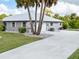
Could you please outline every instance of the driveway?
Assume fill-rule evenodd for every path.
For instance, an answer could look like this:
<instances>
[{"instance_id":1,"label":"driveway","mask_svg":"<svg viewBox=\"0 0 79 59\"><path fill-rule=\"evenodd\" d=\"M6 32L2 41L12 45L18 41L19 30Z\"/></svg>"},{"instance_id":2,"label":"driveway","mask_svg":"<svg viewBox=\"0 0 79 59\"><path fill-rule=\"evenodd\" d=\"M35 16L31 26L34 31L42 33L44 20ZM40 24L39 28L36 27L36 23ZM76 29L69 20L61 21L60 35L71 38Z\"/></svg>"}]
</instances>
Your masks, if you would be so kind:
<instances>
[{"instance_id":1,"label":"driveway","mask_svg":"<svg viewBox=\"0 0 79 59\"><path fill-rule=\"evenodd\" d=\"M0 59L67 59L78 47L79 49L79 32L73 31L62 31L58 32L50 32L52 33L48 32L47 33L54 35L52 36L39 41L26 45L23 46L12 50L4 53L0 54Z\"/></svg>"}]
</instances>

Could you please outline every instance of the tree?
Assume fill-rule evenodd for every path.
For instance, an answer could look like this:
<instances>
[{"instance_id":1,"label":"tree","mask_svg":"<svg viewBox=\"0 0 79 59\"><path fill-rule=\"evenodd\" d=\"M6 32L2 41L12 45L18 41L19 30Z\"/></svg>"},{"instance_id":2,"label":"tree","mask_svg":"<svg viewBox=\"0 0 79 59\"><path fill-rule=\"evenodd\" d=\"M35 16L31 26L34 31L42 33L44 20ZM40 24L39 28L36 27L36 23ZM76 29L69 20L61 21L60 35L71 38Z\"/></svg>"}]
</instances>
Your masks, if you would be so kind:
<instances>
[{"instance_id":1,"label":"tree","mask_svg":"<svg viewBox=\"0 0 79 59\"><path fill-rule=\"evenodd\" d=\"M0 17L1 20L6 17L8 16L5 14L1 14Z\"/></svg>"},{"instance_id":2,"label":"tree","mask_svg":"<svg viewBox=\"0 0 79 59\"><path fill-rule=\"evenodd\" d=\"M71 19L74 19L76 17L76 13L72 13L70 16Z\"/></svg>"},{"instance_id":3,"label":"tree","mask_svg":"<svg viewBox=\"0 0 79 59\"><path fill-rule=\"evenodd\" d=\"M43 22L44 15L46 7L51 7L53 3L55 6L57 4L57 0L40 0L41 6L40 17L39 22L37 35L39 35L41 31Z\"/></svg>"},{"instance_id":4,"label":"tree","mask_svg":"<svg viewBox=\"0 0 79 59\"><path fill-rule=\"evenodd\" d=\"M59 19L60 16L58 16L60 15L56 13L53 17Z\"/></svg>"},{"instance_id":5,"label":"tree","mask_svg":"<svg viewBox=\"0 0 79 59\"><path fill-rule=\"evenodd\" d=\"M79 29L79 21L78 19L75 23L75 28L78 29Z\"/></svg>"},{"instance_id":6,"label":"tree","mask_svg":"<svg viewBox=\"0 0 79 59\"><path fill-rule=\"evenodd\" d=\"M45 14L48 16L52 17L53 11L52 13L51 9L47 8L45 10Z\"/></svg>"},{"instance_id":7,"label":"tree","mask_svg":"<svg viewBox=\"0 0 79 59\"><path fill-rule=\"evenodd\" d=\"M29 18L31 27L31 31L34 35L34 30L32 20L30 10L29 6L34 6L34 1L32 0L16 0L17 5L18 9L20 7L24 7L26 9L27 8Z\"/></svg>"},{"instance_id":8,"label":"tree","mask_svg":"<svg viewBox=\"0 0 79 59\"><path fill-rule=\"evenodd\" d=\"M39 1L38 0L34 0L35 6L36 6L35 9L35 30L34 34L37 34L37 12L38 8L40 5Z\"/></svg>"},{"instance_id":9,"label":"tree","mask_svg":"<svg viewBox=\"0 0 79 59\"><path fill-rule=\"evenodd\" d=\"M17 6L18 7L24 7L26 9L27 8L30 22L31 28L32 33L38 35L40 34L42 27L43 20L46 7L51 7L53 3L55 6L57 4L57 0L16 0ZM31 16L30 9L29 9L31 5L32 7L36 6L35 9L35 28L33 25ZM37 13L37 9L38 5L40 7L41 5L40 15L39 19L38 30L37 27L37 16L38 18Z\"/></svg>"}]
</instances>

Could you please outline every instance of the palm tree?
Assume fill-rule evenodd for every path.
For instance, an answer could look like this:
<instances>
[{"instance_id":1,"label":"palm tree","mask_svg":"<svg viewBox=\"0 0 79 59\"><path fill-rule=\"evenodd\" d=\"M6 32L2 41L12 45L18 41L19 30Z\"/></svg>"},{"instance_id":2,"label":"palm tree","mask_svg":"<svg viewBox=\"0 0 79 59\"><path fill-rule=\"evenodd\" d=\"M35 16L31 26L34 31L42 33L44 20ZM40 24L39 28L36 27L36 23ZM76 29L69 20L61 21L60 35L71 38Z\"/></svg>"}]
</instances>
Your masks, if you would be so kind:
<instances>
[{"instance_id":1,"label":"palm tree","mask_svg":"<svg viewBox=\"0 0 79 59\"><path fill-rule=\"evenodd\" d=\"M37 32L37 12L38 8L40 5L39 0L34 0L35 6L36 6L35 9L35 35Z\"/></svg>"},{"instance_id":2,"label":"palm tree","mask_svg":"<svg viewBox=\"0 0 79 59\"><path fill-rule=\"evenodd\" d=\"M52 13L51 9L47 8L45 10L45 15L52 17L53 11Z\"/></svg>"},{"instance_id":3,"label":"palm tree","mask_svg":"<svg viewBox=\"0 0 79 59\"><path fill-rule=\"evenodd\" d=\"M59 19L60 15L56 13L53 17Z\"/></svg>"},{"instance_id":4,"label":"palm tree","mask_svg":"<svg viewBox=\"0 0 79 59\"><path fill-rule=\"evenodd\" d=\"M37 31L37 8L38 4L37 6L37 0L35 0L36 5L35 14L35 34Z\"/></svg>"},{"instance_id":5,"label":"palm tree","mask_svg":"<svg viewBox=\"0 0 79 59\"><path fill-rule=\"evenodd\" d=\"M29 6L34 6L34 1L32 0L16 0L17 5L18 9L20 7L24 7L26 10L26 7L28 12L30 23L31 27L31 31L34 35L34 30L32 20L30 10Z\"/></svg>"},{"instance_id":6,"label":"palm tree","mask_svg":"<svg viewBox=\"0 0 79 59\"><path fill-rule=\"evenodd\" d=\"M53 3L55 6L57 4L57 0L40 0L41 5L41 9L39 22L37 35L39 35L41 31L43 22L44 15L46 7L51 7Z\"/></svg>"},{"instance_id":7,"label":"palm tree","mask_svg":"<svg viewBox=\"0 0 79 59\"><path fill-rule=\"evenodd\" d=\"M28 13L30 21L31 29L32 33L38 35L40 34L42 27L43 20L46 7L51 7L53 3L55 6L57 2L57 0L16 0L17 6L18 7L24 7L26 9L27 8ZM32 7L36 6L35 11L35 27L33 26L32 21L30 10L29 8L30 6L34 6ZM37 27L37 14L38 6L41 6L40 15L39 19L38 30Z\"/></svg>"}]
</instances>

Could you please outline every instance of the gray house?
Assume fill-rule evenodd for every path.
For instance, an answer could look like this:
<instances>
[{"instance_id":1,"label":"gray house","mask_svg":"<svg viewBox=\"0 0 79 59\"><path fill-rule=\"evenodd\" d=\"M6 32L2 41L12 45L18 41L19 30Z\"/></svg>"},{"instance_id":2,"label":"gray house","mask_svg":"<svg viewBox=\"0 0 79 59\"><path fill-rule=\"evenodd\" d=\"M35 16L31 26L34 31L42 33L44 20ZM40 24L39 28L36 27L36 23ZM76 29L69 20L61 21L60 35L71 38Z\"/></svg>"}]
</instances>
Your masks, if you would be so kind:
<instances>
[{"instance_id":1,"label":"gray house","mask_svg":"<svg viewBox=\"0 0 79 59\"><path fill-rule=\"evenodd\" d=\"M20 14L18 15L10 16L3 19L3 23L4 22L6 27L6 31L12 31L10 32L14 31L18 32L18 29L21 27L26 27L27 31L27 32L31 32L30 22L29 21L28 14ZM44 18L42 29L42 31L50 31L51 28L54 28L54 30L60 30L58 29L62 27L62 21L58 19L53 18L45 15ZM33 26L35 21L34 15L33 13L32 16L32 18ZM37 22L39 19L39 17L37 17ZM38 22L37 25L38 27ZM39 15L38 14L38 16L39 16Z\"/></svg>"}]
</instances>

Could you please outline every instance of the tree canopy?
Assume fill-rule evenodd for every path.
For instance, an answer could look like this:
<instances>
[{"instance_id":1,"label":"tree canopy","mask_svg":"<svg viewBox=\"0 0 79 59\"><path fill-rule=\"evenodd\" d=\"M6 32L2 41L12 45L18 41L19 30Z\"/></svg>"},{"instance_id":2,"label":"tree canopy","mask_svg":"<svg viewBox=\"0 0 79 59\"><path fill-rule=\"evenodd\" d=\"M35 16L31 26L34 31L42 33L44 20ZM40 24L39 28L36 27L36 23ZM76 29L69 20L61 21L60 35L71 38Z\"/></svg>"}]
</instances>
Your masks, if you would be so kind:
<instances>
[{"instance_id":1,"label":"tree canopy","mask_svg":"<svg viewBox=\"0 0 79 59\"><path fill-rule=\"evenodd\" d=\"M57 15L58 16L54 15L53 17L64 21L63 26L65 29L70 28L75 29L79 29L79 16L76 15L76 13L72 13L71 15L67 15L63 16Z\"/></svg>"},{"instance_id":2,"label":"tree canopy","mask_svg":"<svg viewBox=\"0 0 79 59\"><path fill-rule=\"evenodd\" d=\"M8 16L5 14L1 14L0 16L0 20L1 20L6 17Z\"/></svg>"}]
</instances>

